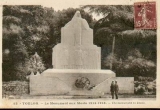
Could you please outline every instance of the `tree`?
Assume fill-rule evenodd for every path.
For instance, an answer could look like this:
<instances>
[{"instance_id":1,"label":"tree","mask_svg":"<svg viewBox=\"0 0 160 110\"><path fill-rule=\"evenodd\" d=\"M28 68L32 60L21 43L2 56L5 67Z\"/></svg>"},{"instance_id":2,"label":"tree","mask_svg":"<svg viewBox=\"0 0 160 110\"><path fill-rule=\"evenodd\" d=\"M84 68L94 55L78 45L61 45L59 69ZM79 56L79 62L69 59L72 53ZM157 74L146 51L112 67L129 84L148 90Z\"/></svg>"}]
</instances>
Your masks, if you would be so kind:
<instances>
[{"instance_id":1,"label":"tree","mask_svg":"<svg viewBox=\"0 0 160 110\"><path fill-rule=\"evenodd\" d=\"M152 76L155 76L156 64L156 30L140 30L134 29L134 21L133 6L124 6L118 5L114 6L110 5L87 5L82 7L82 9L88 9L90 13L97 13L97 15L101 13L104 17L102 19L98 20L94 26L94 42L102 48L102 67L107 68L108 68L108 63L106 63L106 61L108 62L112 48L112 43L114 35L115 37L115 48L114 52L116 57L114 57L113 67L115 67L112 69L118 73L118 75L127 74L131 76L131 73L139 75L155 74ZM134 57L134 55L138 51L133 50L137 49L141 55L142 56ZM130 58L133 57L133 60L129 60L128 58ZM130 51L132 51L132 55L129 54ZM118 64L120 60L121 64ZM142 61L146 62L144 63L140 62ZM147 65L147 64L151 64L152 65ZM136 70L136 72L133 71ZM128 66L125 65L130 65ZM129 67L127 68L124 67Z\"/></svg>"},{"instance_id":2,"label":"tree","mask_svg":"<svg viewBox=\"0 0 160 110\"><path fill-rule=\"evenodd\" d=\"M122 59L124 59L127 57L126 55L128 51L134 48L136 48L140 49L140 50L144 56L151 60L156 60L156 31L154 30L138 30L134 29L134 21L133 6L124 6L118 5L114 6L98 5L88 5L81 7L84 9L88 8L91 13L94 12L98 14L103 14L104 16L102 19L98 20L94 26L94 41L95 43L103 48L108 47L108 51L111 51L111 48L113 37L114 35L116 39L115 47L116 51L115 51L118 56L122 55ZM146 49L143 48L145 47ZM149 54L150 56L147 55Z\"/></svg>"},{"instance_id":3,"label":"tree","mask_svg":"<svg viewBox=\"0 0 160 110\"><path fill-rule=\"evenodd\" d=\"M45 67L48 68L52 67L52 49L56 44L60 42L61 34L61 29L65 24L71 20L76 10L80 10L82 17L86 19L89 23L91 27L93 26L93 22L92 16L85 12L84 10L80 9L76 9L70 8L65 10L59 11L54 11L54 9L53 8L49 8L43 7L39 5L34 6L30 5L20 6L22 5L12 6L4 5L3 8L3 52L3 80L19 80L28 73L28 64L29 56L33 55L35 51L41 56Z\"/></svg>"},{"instance_id":4,"label":"tree","mask_svg":"<svg viewBox=\"0 0 160 110\"><path fill-rule=\"evenodd\" d=\"M41 58L37 53L37 52L33 55L32 55L28 62L28 69L30 73L32 72L37 73L35 72L40 72L40 73L44 71L45 69L44 65Z\"/></svg>"},{"instance_id":5,"label":"tree","mask_svg":"<svg viewBox=\"0 0 160 110\"><path fill-rule=\"evenodd\" d=\"M156 78L156 66L154 62L150 60L147 60L142 57L137 57L133 55L130 55L127 59L118 65L116 69L117 76L130 76L134 77L139 76L151 77Z\"/></svg>"},{"instance_id":6,"label":"tree","mask_svg":"<svg viewBox=\"0 0 160 110\"><path fill-rule=\"evenodd\" d=\"M25 70L25 62L28 56L27 48L26 47L23 40L24 32L23 28L19 25L23 22L21 22L21 18L19 18L16 16L14 15L18 15L19 11L20 11L18 7L12 6L4 6L3 9L3 39L2 37L3 43L3 48L2 46L3 51L3 65L2 63L3 69L2 68L3 74L3 80L7 80L6 81L10 80L14 80L21 79L23 75L24 77L25 71L20 71L22 70L20 69ZM8 52L6 55L5 50L9 51Z\"/></svg>"},{"instance_id":7,"label":"tree","mask_svg":"<svg viewBox=\"0 0 160 110\"><path fill-rule=\"evenodd\" d=\"M10 80L24 80L26 75L28 72L27 67L27 63L28 57L34 50L38 41L45 37L47 32L45 31L49 31L46 29L48 29L43 21L45 17L43 16L42 15L44 11L42 7L40 6L3 6L3 52L5 52L5 50L8 50L8 54L4 53L3 54L3 80L7 81Z\"/></svg>"}]
</instances>

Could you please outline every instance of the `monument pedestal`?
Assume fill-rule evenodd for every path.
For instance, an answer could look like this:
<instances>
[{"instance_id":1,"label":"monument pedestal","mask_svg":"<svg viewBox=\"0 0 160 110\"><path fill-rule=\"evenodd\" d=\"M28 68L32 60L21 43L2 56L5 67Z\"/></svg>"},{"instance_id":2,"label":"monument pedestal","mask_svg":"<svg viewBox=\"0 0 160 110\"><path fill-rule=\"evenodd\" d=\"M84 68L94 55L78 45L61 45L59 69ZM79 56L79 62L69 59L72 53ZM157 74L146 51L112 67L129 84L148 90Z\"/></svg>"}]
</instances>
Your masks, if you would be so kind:
<instances>
[{"instance_id":1,"label":"monument pedestal","mask_svg":"<svg viewBox=\"0 0 160 110\"><path fill-rule=\"evenodd\" d=\"M64 94L73 95L91 95L103 92L105 91L98 90L92 91L94 90L84 87L88 84L87 83L92 86L96 86L95 87L104 81L115 77L115 73L109 70L96 70L92 69L88 70L80 69L49 69L45 71L40 75L31 75L30 78L30 94L33 95L54 95L52 94L61 95L66 95Z\"/></svg>"},{"instance_id":2,"label":"monument pedestal","mask_svg":"<svg viewBox=\"0 0 160 110\"><path fill-rule=\"evenodd\" d=\"M117 81L119 85L119 93L126 93L133 94L134 92L134 78L132 77L115 77L115 73L113 71L109 70L84 70L78 69L80 70L74 69L48 69L41 74L39 75L31 75L30 78L30 94L33 95L66 95L89 96L101 96L107 93L110 93L110 86L112 81ZM87 88L83 87L83 83L80 83L79 87L75 86L79 78L83 82L83 78L84 80L84 84L86 81L87 78L90 84L95 86L91 89L85 89Z\"/></svg>"}]
</instances>

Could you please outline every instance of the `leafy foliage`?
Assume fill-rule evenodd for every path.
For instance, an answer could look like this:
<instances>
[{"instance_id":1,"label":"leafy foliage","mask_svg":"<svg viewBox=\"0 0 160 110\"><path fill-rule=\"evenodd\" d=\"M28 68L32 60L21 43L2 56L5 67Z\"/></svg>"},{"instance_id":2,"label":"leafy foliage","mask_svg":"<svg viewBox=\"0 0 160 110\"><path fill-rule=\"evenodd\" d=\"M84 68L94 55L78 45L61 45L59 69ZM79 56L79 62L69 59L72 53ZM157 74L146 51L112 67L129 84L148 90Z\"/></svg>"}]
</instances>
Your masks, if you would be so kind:
<instances>
[{"instance_id":1,"label":"leafy foliage","mask_svg":"<svg viewBox=\"0 0 160 110\"><path fill-rule=\"evenodd\" d=\"M37 53L37 52L33 55L32 55L28 62L28 69L30 73L33 72L33 73L40 72L40 73L44 71L45 69L44 65L41 58Z\"/></svg>"},{"instance_id":2,"label":"leafy foliage","mask_svg":"<svg viewBox=\"0 0 160 110\"><path fill-rule=\"evenodd\" d=\"M102 47L102 68L110 68L111 59L113 63L113 69L117 74L117 76L137 76L135 75L149 76L156 77L156 31L154 30L140 30L134 29L134 21L133 6L124 6L118 5L114 6L98 5L87 5L82 7L82 9L88 9L90 13L94 13L101 14L104 16L102 19L98 20L94 26L94 43ZM113 57L111 53L112 51L112 47L113 37L115 37L115 44L114 55Z\"/></svg>"},{"instance_id":3,"label":"leafy foliage","mask_svg":"<svg viewBox=\"0 0 160 110\"><path fill-rule=\"evenodd\" d=\"M30 70L28 67L29 56L33 55L36 51L42 58L42 62L44 62L44 67L48 68L52 67L52 49L56 44L60 42L61 34L61 27L63 27L66 23L70 21L76 11L77 10L81 12L83 18L87 20L91 27L93 26L93 22L92 16L87 13L83 10L81 9L76 9L70 8L65 10L59 11L54 11L54 9L50 8L48 8L36 5L36 6L29 5L23 6L14 6L10 5L10 6L5 5L4 7L3 5L3 80L23 80ZM5 51L7 50L8 52Z\"/></svg>"}]
</instances>

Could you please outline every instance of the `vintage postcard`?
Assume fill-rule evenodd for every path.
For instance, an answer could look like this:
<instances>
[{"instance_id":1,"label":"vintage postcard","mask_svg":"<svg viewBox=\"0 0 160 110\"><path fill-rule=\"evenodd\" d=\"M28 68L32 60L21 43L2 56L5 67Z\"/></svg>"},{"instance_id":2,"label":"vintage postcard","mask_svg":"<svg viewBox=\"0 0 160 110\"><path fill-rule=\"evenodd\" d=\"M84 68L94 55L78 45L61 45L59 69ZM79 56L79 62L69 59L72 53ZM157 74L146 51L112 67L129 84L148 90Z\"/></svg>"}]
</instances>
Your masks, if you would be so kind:
<instances>
[{"instance_id":1,"label":"vintage postcard","mask_svg":"<svg viewBox=\"0 0 160 110\"><path fill-rule=\"evenodd\" d=\"M0 108L160 108L160 77L159 73L160 63L160 9L160 1L156 0L116 0L112 1L102 0L45 0L25 1L21 0L17 2L16 0L0 0L1 36L1 57L0 100Z\"/></svg>"}]
</instances>

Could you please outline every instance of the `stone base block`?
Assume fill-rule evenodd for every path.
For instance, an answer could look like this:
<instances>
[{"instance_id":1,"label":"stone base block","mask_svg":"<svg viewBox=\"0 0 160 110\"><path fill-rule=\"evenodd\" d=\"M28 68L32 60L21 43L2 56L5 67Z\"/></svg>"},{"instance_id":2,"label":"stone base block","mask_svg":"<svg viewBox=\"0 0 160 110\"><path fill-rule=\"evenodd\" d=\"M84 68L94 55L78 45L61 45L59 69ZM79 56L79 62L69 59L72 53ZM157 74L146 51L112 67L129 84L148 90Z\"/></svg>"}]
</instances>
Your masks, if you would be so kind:
<instances>
[{"instance_id":1,"label":"stone base block","mask_svg":"<svg viewBox=\"0 0 160 110\"><path fill-rule=\"evenodd\" d=\"M47 95L58 94L62 95L61 94L65 95L63 94L68 94L68 91L71 91L71 88L64 82L58 78L56 77L45 77L41 75L36 76L36 75L34 76L30 76L30 95Z\"/></svg>"},{"instance_id":2,"label":"stone base block","mask_svg":"<svg viewBox=\"0 0 160 110\"><path fill-rule=\"evenodd\" d=\"M39 75L31 75L30 78L30 94L33 95L67 95L92 96L100 96L105 94L106 93L110 93L110 86L112 81L117 81L119 86L119 93L124 93L133 94L134 92L134 78L132 77L115 77L115 73L113 71L109 70L78 70L66 69L62 70L58 69L48 69L41 74ZM88 82L91 88L86 88L86 85L88 84Z\"/></svg>"},{"instance_id":3,"label":"stone base block","mask_svg":"<svg viewBox=\"0 0 160 110\"><path fill-rule=\"evenodd\" d=\"M84 86L84 84L88 83L93 86L94 85L98 85L104 81L111 78L115 77L115 73L113 71L109 70L92 70L70 69L62 69L64 70L58 69L48 69L41 74L39 75L31 75L30 78L30 94L33 95L48 95L55 94L60 95L64 94L73 95L86 95L100 93L99 91L86 90Z\"/></svg>"}]
</instances>

